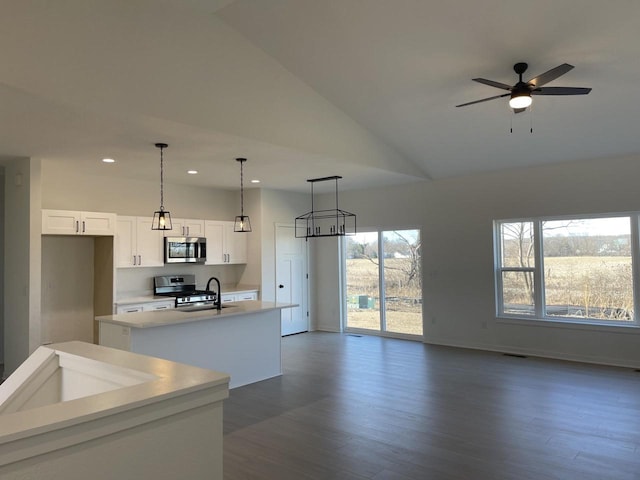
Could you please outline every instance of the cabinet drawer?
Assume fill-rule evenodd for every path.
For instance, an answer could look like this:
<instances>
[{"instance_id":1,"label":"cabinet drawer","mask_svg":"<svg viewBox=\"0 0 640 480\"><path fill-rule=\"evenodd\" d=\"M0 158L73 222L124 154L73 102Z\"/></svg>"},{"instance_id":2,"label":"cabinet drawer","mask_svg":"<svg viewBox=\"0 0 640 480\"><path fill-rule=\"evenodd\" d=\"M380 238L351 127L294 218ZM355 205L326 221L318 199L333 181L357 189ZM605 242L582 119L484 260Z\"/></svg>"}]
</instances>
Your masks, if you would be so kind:
<instances>
[{"instance_id":1,"label":"cabinet drawer","mask_svg":"<svg viewBox=\"0 0 640 480\"><path fill-rule=\"evenodd\" d=\"M257 292L245 292L247 293L236 294L236 301L251 300L257 300Z\"/></svg>"},{"instance_id":2,"label":"cabinet drawer","mask_svg":"<svg viewBox=\"0 0 640 480\"><path fill-rule=\"evenodd\" d=\"M119 314L134 313L143 311L143 305L137 304L135 305L128 305L118 306L115 313Z\"/></svg>"},{"instance_id":3,"label":"cabinet drawer","mask_svg":"<svg viewBox=\"0 0 640 480\"><path fill-rule=\"evenodd\" d=\"M116 311L117 314L121 314L143 312L165 310L171 309L175 307L175 304L173 300L169 301L163 301L149 302L137 304L133 304L121 305L117 306Z\"/></svg>"}]
</instances>

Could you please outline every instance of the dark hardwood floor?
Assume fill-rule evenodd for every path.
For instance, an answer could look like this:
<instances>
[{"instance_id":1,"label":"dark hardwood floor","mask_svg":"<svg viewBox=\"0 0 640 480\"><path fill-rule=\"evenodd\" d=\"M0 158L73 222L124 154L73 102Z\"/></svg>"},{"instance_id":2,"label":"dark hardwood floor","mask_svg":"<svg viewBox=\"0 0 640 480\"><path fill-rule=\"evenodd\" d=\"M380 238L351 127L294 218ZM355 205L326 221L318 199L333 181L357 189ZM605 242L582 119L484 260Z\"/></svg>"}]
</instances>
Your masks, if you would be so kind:
<instances>
[{"instance_id":1,"label":"dark hardwood floor","mask_svg":"<svg viewBox=\"0 0 640 480\"><path fill-rule=\"evenodd\" d=\"M633 370L533 358L520 358L493 353L425 345L419 342L315 332L282 338L284 376L232 390L225 404L224 468L226 480L251 479L287 480L291 479L392 480L421 479L442 480L640 479L640 373Z\"/></svg>"}]
</instances>

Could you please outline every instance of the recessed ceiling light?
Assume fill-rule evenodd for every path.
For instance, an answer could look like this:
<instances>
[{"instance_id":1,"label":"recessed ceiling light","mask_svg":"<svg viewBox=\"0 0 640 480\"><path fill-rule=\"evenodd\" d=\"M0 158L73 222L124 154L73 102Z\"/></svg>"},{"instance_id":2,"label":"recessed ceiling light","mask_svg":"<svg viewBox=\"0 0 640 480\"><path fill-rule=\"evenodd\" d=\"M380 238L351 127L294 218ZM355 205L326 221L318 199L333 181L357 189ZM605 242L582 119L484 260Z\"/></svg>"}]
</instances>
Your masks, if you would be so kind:
<instances>
[{"instance_id":1,"label":"recessed ceiling light","mask_svg":"<svg viewBox=\"0 0 640 480\"><path fill-rule=\"evenodd\" d=\"M259 181L261 180L256 179L252 179L251 182L252 183L256 184L261 182Z\"/></svg>"},{"instance_id":2,"label":"recessed ceiling light","mask_svg":"<svg viewBox=\"0 0 640 480\"><path fill-rule=\"evenodd\" d=\"M198 171L196 170L188 170L187 173L191 175L199 174L198 173Z\"/></svg>"},{"instance_id":3,"label":"recessed ceiling light","mask_svg":"<svg viewBox=\"0 0 640 480\"><path fill-rule=\"evenodd\" d=\"M115 163L115 160L111 158L104 158L103 157L102 162L107 163Z\"/></svg>"}]
</instances>

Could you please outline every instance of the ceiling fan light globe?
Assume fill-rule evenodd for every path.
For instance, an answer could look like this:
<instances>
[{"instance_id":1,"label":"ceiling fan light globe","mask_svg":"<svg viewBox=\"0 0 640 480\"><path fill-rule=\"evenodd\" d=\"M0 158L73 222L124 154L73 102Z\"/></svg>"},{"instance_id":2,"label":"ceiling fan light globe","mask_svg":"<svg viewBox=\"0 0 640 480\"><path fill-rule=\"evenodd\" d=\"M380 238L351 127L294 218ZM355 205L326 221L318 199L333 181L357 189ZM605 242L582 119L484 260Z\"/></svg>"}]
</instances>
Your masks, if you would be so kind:
<instances>
[{"instance_id":1,"label":"ceiling fan light globe","mask_svg":"<svg viewBox=\"0 0 640 480\"><path fill-rule=\"evenodd\" d=\"M532 103L532 99L530 95L526 94L520 94L522 95L512 96L509 102L509 106L513 109L520 109L529 107Z\"/></svg>"}]
</instances>

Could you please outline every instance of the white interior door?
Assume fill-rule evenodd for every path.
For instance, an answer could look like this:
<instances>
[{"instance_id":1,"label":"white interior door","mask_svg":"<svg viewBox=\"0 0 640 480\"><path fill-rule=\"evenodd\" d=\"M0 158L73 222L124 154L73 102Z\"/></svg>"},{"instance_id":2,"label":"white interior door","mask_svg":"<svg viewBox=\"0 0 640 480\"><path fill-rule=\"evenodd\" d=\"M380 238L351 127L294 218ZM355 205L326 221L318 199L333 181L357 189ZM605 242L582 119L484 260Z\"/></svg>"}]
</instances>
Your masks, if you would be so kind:
<instances>
[{"instance_id":1,"label":"white interior door","mask_svg":"<svg viewBox=\"0 0 640 480\"><path fill-rule=\"evenodd\" d=\"M276 225L276 302L297 304L297 307L281 309L282 336L308 331L309 325L307 302L307 274L306 243L304 239L295 238L295 229L293 225Z\"/></svg>"}]
</instances>

